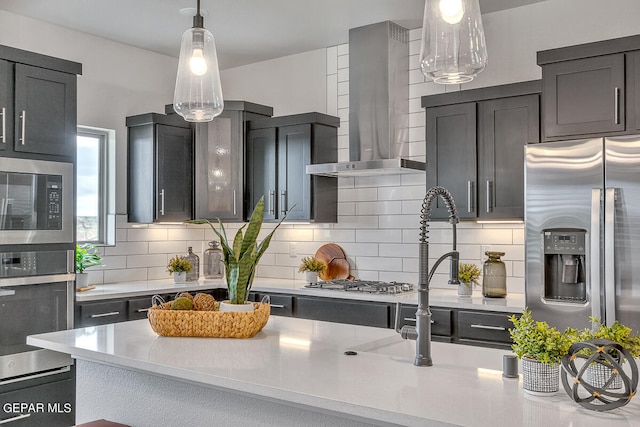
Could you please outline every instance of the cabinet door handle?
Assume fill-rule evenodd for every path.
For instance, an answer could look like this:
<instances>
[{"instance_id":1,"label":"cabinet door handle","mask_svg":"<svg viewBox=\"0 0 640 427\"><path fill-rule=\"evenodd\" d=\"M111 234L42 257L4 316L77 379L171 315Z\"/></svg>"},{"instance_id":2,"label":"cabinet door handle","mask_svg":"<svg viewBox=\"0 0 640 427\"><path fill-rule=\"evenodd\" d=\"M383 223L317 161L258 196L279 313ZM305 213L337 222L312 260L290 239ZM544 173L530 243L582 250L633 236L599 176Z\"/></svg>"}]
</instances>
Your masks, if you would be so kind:
<instances>
[{"instance_id":1,"label":"cabinet door handle","mask_svg":"<svg viewBox=\"0 0 640 427\"><path fill-rule=\"evenodd\" d=\"M25 145L26 137L25 132L26 134L26 112L27 111L23 110L20 116L21 126L21 135L19 139L21 144L21 145Z\"/></svg>"},{"instance_id":2,"label":"cabinet door handle","mask_svg":"<svg viewBox=\"0 0 640 427\"><path fill-rule=\"evenodd\" d=\"M620 113L619 109L620 93L620 89L619 87L615 87L614 92L614 123L616 124L620 124Z\"/></svg>"},{"instance_id":3,"label":"cabinet door handle","mask_svg":"<svg viewBox=\"0 0 640 427\"><path fill-rule=\"evenodd\" d=\"M237 194L235 188L233 191L233 214L234 216L237 215L237 204L236 206L237 200Z\"/></svg>"},{"instance_id":4,"label":"cabinet door handle","mask_svg":"<svg viewBox=\"0 0 640 427\"><path fill-rule=\"evenodd\" d=\"M274 215L275 214L274 207L275 192L271 190L269 190L268 193L268 200L269 198L268 205L268 212L270 215Z\"/></svg>"},{"instance_id":5,"label":"cabinet door handle","mask_svg":"<svg viewBox=\"0 0 640 427\"><path fill-rule=\"evenodd\" d=\"M282 191L281 194L281 212L282 214L286 214L287 212L287 198L286 191Z\"/></svg>"},{"instance_id":6,"label":"cabinet door handle","mask_svg":"<svg viewBox=\"0 0 640 427\"><path fill-rule=\"evenodd\" d=\"M467 181L467 211L468 213L472 213L474 208L473 203L474 183L474 181Z\"/></svg>"},{"instance_id":7,"label":"cabinet door handle","mask_svg":"<svg viewBox=\"0 0 640 427\"><path fill-rule=\"evenodd\" d=\"M406 318L405 316L404 321L411 322L417 322L417 319L415 318ZM436 322L433 320L430 321L431 324L435 324Z\"/></svg>"},{"instance_id":8,"label":"cabinet door handle","mask_svg":"<svg viewBox=\"0 0 640 427\"><path fill-rule=\"evenodd\" d=\"M89 317L93 318L108 317L118 315L121 313L118 311L114 311L112 312L108 312L104 313L94 314Z\"/></svg>"},{"instance_id":9,"label":"cabinet door handle","mask_svg":"<svg viewBox=\"0 0 640 427\"><path fill-rule=\"evenodd\" d=\"M285 305L279 304L270 304L270 307L273 308L279 308L284 309L285 307Z\"/></svg>"},{"instance_id":10,"label":"cabinet door handle","mask_svg":"<svg viewBox=\"0 0 640 427\"><path fill-rule=\"evenodd\" d=\"M21 419L27 418L31 416L31 413L26 413L28 414L21 414L17 416L6 419L0 421L0 424L7 424L11 422L20 420Z\"/></svg>"},{"instance_id":11,"label":"cabinet door handle","mask_svg":"<svg viewBox=\"0 0 640 427\"><path fill-rule=\"evenodd\" d=\"M161 204L160 211L160 215L164 216L165 214L165 190L163 189L161 189L160 194L160 199Z\"/></svg>"},{"instance_id":12,"label":"cabinet door handle","mask_svg":"<svg viewBox=\"0 0 640 427\"><path fill-rule=\"evenodd\" d=\"M1 110L2 120L2 132L1 141L2 143L6 143L6 109L4 106Z\"/></svg>"},{"instance_id":13,"label":"cabinet door handle","mask_svg":"<svg viewBox=\"0 0 640 427\"><path fill-rule=\"evenodd\" d=\"M471 324L470 327L473 328L491 330L502 331L506 331L506 328L504 327L494 326L475 324Z\"/></svg>"},{"instance_id":14,"label":"cabinet door handle","mask_svg":"<svg viewBox=\"0 0 640 427\"><path fill-rule=\"evenodd\" d=\"M493 182L488 180L486 182L486 211L487 213L491 213L493 207L492 200L492 196Z\"/></svg>"}]
</instances>

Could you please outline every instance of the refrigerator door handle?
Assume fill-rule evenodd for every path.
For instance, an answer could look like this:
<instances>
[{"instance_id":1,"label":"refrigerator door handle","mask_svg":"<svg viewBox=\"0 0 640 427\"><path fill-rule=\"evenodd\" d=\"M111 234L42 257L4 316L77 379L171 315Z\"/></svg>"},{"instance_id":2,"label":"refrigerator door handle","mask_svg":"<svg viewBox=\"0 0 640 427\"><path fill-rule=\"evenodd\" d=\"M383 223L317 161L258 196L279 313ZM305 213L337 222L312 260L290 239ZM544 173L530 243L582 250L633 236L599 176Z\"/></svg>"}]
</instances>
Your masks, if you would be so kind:
<instances>
[{"instance_id":1,"label":"refrigerator door handle","mask_svg":"<svg viewBox=\"0 0 640 427\"><path fill-rule=\"evenodd\" d=\"M601 188L593 188L591 202L591 227L589 265L590 263L590 290L591 316L601 319L600 270L600 224Z\"/></svg>"},{"instance_id":2,"label":"refrigerator door handle","mask_svg":"<svg viewBox=\"0 0 640 427\"><path fill-rule=\"evenodd\" d=\"M606 312L606 319L599 319L605 321L608 326L614 324L616 307L615 300L615 289L616 285L615 268L615 207L616 189L610 187L605 189L604 235L605 239L604 246L604 295Z\"/></svg>"}]
</instances>

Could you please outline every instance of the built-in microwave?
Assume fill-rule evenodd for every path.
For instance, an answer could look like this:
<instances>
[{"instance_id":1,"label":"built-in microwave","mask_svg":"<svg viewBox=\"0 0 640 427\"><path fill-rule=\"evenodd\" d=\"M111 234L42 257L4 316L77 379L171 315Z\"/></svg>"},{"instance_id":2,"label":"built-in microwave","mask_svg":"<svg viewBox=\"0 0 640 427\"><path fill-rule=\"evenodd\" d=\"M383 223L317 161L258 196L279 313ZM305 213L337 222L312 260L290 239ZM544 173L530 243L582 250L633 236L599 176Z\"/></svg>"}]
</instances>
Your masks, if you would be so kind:
<instances>
[{"instance_id":1,"label":"built-in microwave","mask_svg":"<svg viewBox=\"0 0 640 427\"><path fill-rule=\"evenodd\" d=\"M73 164L71 163L0 157L0 243L7 244L74 243L73 207Z\"/></svg>"}]
</instances>

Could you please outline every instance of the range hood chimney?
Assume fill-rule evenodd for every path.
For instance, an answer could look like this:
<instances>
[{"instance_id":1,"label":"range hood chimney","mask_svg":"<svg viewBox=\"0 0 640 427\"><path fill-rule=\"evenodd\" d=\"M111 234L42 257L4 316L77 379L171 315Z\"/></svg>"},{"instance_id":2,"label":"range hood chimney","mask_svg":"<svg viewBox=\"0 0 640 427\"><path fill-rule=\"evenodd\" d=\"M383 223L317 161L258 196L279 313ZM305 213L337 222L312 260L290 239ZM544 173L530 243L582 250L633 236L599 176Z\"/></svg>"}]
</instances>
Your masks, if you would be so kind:
<instances>
[{"instance_id":1,"label":"range hood chimney","mask_svg":"<svg viewBox=\"0 0 640 427\"><path fill-rule=\"evenodd\" d=\"M328 176L357 176L425 172L426 163L407 159L408 149L409 59L408 30L390 21L378 23L349 30L349 162L307 165L306 170L308 174Z\"/></svg>"}]
</instances>

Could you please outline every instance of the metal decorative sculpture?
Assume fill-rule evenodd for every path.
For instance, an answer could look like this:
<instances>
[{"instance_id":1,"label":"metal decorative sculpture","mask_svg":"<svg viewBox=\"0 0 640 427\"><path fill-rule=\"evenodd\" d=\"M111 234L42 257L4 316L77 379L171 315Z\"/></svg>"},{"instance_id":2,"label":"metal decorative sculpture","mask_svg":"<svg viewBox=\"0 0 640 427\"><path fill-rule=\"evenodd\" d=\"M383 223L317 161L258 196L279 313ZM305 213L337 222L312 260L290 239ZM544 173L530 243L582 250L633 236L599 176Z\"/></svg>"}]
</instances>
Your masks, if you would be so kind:
<instances>
[{"instance_id":1,"label":"metal decorative sculpture","mask_svg":"<svg viewBox=\"0 0 640 427\"><path fill-rule=\"evenodd\" d=\"M608 411L626 405L636 393L638 382L638 368L632 355L623 346L610 340L598 339L573 344L570 348L568 354L563 357L561 378L565 390L572 399L585 408L598 411ZM592 385L588 379L587 371L593 364L600 364L607 368L610 375L602 384ZM622 390L615 390L609 387L619 379L623 384ZM627 370L622 368L626 362Z\"/></svg>"}]
</instances>

